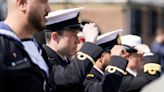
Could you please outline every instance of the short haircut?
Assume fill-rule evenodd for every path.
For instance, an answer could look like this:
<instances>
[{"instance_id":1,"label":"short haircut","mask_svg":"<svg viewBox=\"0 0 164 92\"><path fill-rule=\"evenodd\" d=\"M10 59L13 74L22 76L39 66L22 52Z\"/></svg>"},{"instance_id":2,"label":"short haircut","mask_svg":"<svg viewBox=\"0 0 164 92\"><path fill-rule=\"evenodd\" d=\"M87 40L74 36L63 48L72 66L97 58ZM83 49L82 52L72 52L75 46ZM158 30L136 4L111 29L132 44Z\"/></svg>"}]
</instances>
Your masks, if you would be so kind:
<instances>
[{"instance_id":1,"label":"short haircut","mask_svg":"<svg viewBox=\"0 0 164 92\"><path fill-rule=\"evenodd\" d=\"M64 30L59 30L51 31L47 29L45 29L45 39L46 43L50 43L48 42L50 41L52 32L56 32L60 35L62 35Z\"/></svg>"}]
</instances>

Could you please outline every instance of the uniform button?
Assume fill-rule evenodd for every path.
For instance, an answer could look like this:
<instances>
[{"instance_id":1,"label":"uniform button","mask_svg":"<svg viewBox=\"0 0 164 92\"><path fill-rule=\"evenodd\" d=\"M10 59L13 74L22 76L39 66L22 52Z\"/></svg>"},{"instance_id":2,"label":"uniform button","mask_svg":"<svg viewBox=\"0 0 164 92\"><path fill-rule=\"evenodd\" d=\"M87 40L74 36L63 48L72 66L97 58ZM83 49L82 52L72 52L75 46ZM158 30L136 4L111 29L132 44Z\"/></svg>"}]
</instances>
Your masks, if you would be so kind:
<instances>
[{"instance_id":1,"label":"uniform button","mask_svg":"<svg viewBox=\"0 0 164 92\"><path fill-rule=\"evenodd\" d=\"M14 66L17 64L14 62L12 62L11 65Z\"/></svg>"},{"instance_id":2,"label":"uniform button","mask_svg":"<svg viewBox=\"0 0 164 92\"><path fill-rule=\"evenodd\" d=\"M12 53L12 54L15 59L16 57L17 56L15 52Z\"/></svg>"},{"instance_id":3,"label":"uniform button","mask_svg":"<svg viewBox=\"0 0 164 92\"><path fill-rule=\"evenodd\" d=\"M24 58L24 61L27 62L27 58Z\"/></svg>"}]
</instances>

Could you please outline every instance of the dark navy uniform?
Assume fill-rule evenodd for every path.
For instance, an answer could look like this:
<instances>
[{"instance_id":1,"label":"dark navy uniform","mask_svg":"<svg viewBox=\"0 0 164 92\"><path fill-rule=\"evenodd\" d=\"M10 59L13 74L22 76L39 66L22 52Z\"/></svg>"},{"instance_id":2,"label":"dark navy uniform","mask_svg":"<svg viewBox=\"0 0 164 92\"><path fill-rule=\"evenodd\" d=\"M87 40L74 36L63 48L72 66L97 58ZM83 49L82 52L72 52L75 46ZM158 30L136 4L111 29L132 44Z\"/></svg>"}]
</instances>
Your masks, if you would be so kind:
<instances>
[{"instance_id":1,"label":"dark navy uniform","mask_svg":"<svg viewBox=\"0 0 164 92\"><path fill-rule=\"evenodd\" d=\"M91 69L93 65L93 64L101 54L103 50L102 48L91 43L87 42L83 44L83 46L79 52L78 51L75 57L71 62L71 63L66 66L66 67L59 64L60 65L53 65L53 67L50 74L50 81L53 86L54 89L52 90L63 92L82 92L84 88L83 89L83 84L82 84L84 80L86 75Z\"/></svg>"},{"instance_id":2,"label":"dark navy uniform","mask_svg":"<svg viewBox=\"0 0 164 92\"><path fill-rule=\"evenodd\" d=\"M56 52L46 45L44 43L43 47L45 50L48 56L48 59L51 65L60 65L64 67L66 67L69 63L70 65L70 60L69 59L65 60L62 59Z\"/></svg>"},{"instance_id":3,"label":"dark navy uniform","mask_svg":"<svg viewBox=\"0 0 164 92\"><path fill-rule=\"evenodd\" d=\"M85 92L117 92L120 86L123 76L124 74L125 76L126 72L124 72L126 68L128 61L125 59L118 56L112 56L110 63L105 70L106 70L103 76L100 72L93 68L89 74L88 73L87 77L84 82L85 88Z\"/></svg>"},{"instance_id":4,"label":"dark navy uniform","mask_svg":"<svg viewBox=\"0 0 164 92\"><path fill-rule=\"evenodd\" d=\"M55 92L82 92L84 88L83 87L83 80L84 80L86 75L91 69L96 60L100 57L103 50L101 47L97 46L94 44L89 42L85 42L82 47L80 51L76 53L75 57L72 59L70 64L66 64L57 53L52 51L50 48L46 47L45 50L46 50L48 55L49 55L49 60L51 63L53 67L51 70L50 77L50 81L54 88ZM68 9L60 11L55 11L50 14L47 17L47 21L48 21L45 32L46 36L47 36L47 33L52 32L56 32L60 35L61 35L63 31L78 31L82 30L82 26L83 27L79 20L79 14L81 9L84 9L82 8L76 8L72 9ZM49 36L45 38L49 38ZM79 39L77 38L76 38L77 40ZM48 40L52 41L49 39L48 39ZM76 44L78 44L77 41Z\"/></svg>"},{"instance_id":5,"label":"dark navy uniform","mask_svg":"<svg viewBox=\"0 0 164 92\"><path fill-rule=\"evenodd\" d=\"M60 65L61 66L64 68L65 67L69 64L70 64L70 60L66 60L68 61L62 59L56 52L46 45L43 45L43 47L45 50L48 56L48 59L51 65L54 66ZM55 85L52 83L53 84L49 84L53 87L52 91L55 92L53 91L58 92L79 92L78 87L79 86L75 86L75 85L71 87L71 86L68 87L64 85Z\"/></svg>"},{"instance_id":6,"label":"dark navy uniform","mask_svg":"<svg viewBox=\"0 0 164 92\"><path fill-rule=\"evenodd\" d=\"M2 29L1 31L1 35L0 39L1 43L5 43L0 45L0 59L1 63L0 72L1 70L0 77L0 91L3 92L12 92L10 91L19 92L44 92L46 88L45 87L45 81L47 77L45 72L32 62L29 56L26 51L25 51L23 46L19 40L18 41L14 35L13 37L7 36L11 34L6 34L4 35ZM65 68L61 66L55 66L52 68L50 68L51 72L50 74L50 78L55 85L62 85L69 86L73 84L77 85L80 82L84 80L84 76L90 71L95 60L99 57L103 50L99 47L91 43L85 43L80 52L77 53L77 55L71 64L70 64ZM93 48L89 50L88 49L88 48Z\"/></svg>"},{"instance_id":7,"label":"dark navy uniform","mask_svg":"<svg viewBox=\"0 0 164 92\"><path fill-rule=\"evenodd\" d=\"M135 77L132 75L128 73L128 75L124 76L121 84L120 91L118 92L140 92L141 89L147 84L154 80L160 76L160 61L159 56L155 55L151 55L149 56L145 56L144 59L144 70L140 71L138 75Z\"/></svg>"},{"instance_id":8,"label":"dark navy uniform","mask_svg":"<svg viewBox=\"0 0 164 92\"><path fill-rule=\"evenodd\" d=\"M85 92L117 92L121 83L123 75L127 75L126 74L125 70L128 62L127 60L121 57L117 56L113 56L110 58L110 62L109 64L106 68L104 74L103 73L100 69L96 68L96 66L92 68L91 72L88 74L84 82L85 90ZM123 30L117 30L115 31L106 33L99 36L97 42L96 40L96 44L103 48L105 52L109 53L111 49L114 45L119 44L120 44L119 33Z\"/></svg>"},{"instance_id":9,"label":"dark navy uniform","mask_svg":"<svg viewBox=\"0 0 164 92\"><path fill-rule=\"evenodd\" d=\"M26 51L25 51L24 47L21 42L17 37L7 25L1 22L0 25L0 92L45 92L46 88L46 84L47 76L46 74L40 67L33 63L30 57ZM44 54L45 55L42 54L46 59L46 55Z\"/></svg>"}]
</instances>

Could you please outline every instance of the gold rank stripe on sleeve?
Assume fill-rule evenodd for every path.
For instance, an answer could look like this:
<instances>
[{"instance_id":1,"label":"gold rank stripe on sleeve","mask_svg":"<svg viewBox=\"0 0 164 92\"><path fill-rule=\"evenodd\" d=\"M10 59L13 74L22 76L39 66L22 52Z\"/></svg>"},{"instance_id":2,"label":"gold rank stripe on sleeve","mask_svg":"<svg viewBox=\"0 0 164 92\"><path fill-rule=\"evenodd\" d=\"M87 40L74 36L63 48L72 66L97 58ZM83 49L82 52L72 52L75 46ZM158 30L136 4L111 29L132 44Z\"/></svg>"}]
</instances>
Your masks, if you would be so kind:
<instances>
[{"instance_id":1,"label":"gold rank stripe on sleeve","mask_svg":"<svg viewBox=\"0 0 164 92\"><path fill-rule=\"evenodd\" d=\"M121 41L120 36L118 36L117 41L118 44L121 44Z\"/></svg>"},{"instance_id":2,"label":"gold rank stripe on sleeve","mask_svg":"<svg viewBox=\"0 0 164 92\"><path fill-rule=\"evenodd\" d=\"M94 77L94 74L87 74L87 77Z\"/></svg>"},{"instance_id":3,"label":"gold rank stripe on sleeve","mask_svg":"<svg viewBox=\"0 0 164 92\"><path fill-rule=\"evenodd\" d=\"M109 73L113 73L117 71L123 74L124 75L128 75L126 74L128 73L123 70L119 68L114 66L108 65L105 70L109 72Z\"/></svg>"},{"instance_id":4,"label":"gold rank stripe on sleeve","mask_svg":"<svg viewBox=\"0 0 164 92\"><path fill-rule=\"evenodd\" d=\"M156 74L157 71L161 72L160 71L161 67L159 64L153 63L149 63L145 65L144 66L144 72L147 72L152 75Z\"/></svg>"},{"instance_id":5,"label":"gold rank stripe on sleeve","mask_svg":"<svg viewBox=\"0 0 164 92\"><path fill-rule=\"evenodd\" d=\"M82 52L77 52L77 54L76 54L78 59L80 60L84 60L88 59L92 62L93 66L95 63L94 59L90 56Z\"/></svg>"}]
</instances>

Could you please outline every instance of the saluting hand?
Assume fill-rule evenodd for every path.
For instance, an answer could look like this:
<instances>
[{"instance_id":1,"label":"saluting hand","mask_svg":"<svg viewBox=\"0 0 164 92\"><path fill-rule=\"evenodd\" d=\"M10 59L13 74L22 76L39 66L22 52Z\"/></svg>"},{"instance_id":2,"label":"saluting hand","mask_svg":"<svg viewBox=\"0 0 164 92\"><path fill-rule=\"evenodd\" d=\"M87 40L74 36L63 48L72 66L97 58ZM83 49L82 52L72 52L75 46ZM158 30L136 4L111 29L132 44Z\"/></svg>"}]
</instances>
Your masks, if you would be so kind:
<instances>
[{"instance_id":1,"label":"saluting hand","mask_svg":"<svg viewBox=\"0 0 164 92\"><path fill-rule=\"evenodd\" d=\"M151 52L149 47L147 47L149 46L145 44L142 44L138 45L134 48L138 50L137 54L138 53L139 54L150 53Z\"/></svg>"},{"instance_id":2,"label":"saluting hand","mask_svg":"<svg viewBox=\"0 0 164 92\"><path fill-rule=\"evenodd\" d=\"M127 53L124 47L120 45L115 45L111 50L111 56L119 56L125 58L127 58L129 55L128 51Z\"/></svg>"},{"instance_id":3,"label":"saluting hand","mask_svg":"<svg viewBox=\"0 0 164 92\"><path fill-rule=\"evenodd\" d=\"M85 24L85 26L83 28L83 32L85 37L85 41L88 42L96 43L95 42L98 36L98 28L97 28L95 23L88 23L90 24Z\"/></svg>"}]
</instances>

